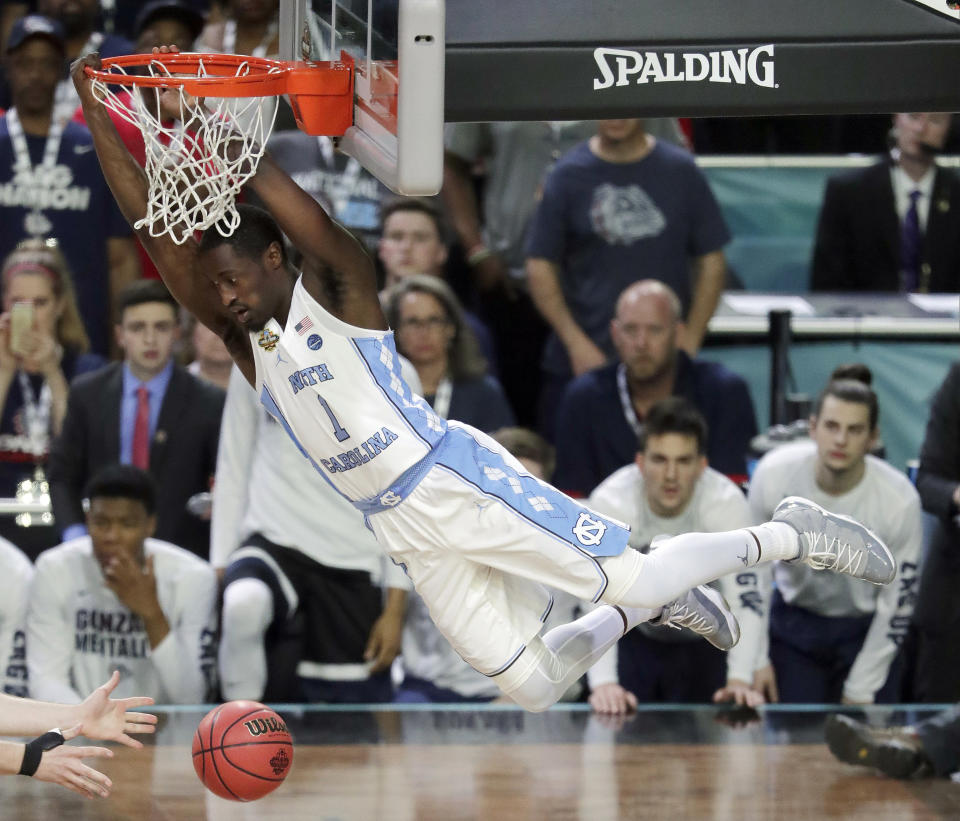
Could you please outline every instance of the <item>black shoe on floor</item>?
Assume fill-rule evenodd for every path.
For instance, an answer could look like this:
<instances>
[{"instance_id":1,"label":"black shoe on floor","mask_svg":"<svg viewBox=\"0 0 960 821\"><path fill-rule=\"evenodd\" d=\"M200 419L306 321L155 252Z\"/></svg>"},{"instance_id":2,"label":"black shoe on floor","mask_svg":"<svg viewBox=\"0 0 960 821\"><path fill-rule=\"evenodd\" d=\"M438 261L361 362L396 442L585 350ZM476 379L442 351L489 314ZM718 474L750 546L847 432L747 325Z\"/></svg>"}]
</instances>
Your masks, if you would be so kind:
<instances>
[{"instance_id":1,"label":"black shoe on floor","mask_svg":"<svg viewBox=\"0 0 960 821\"><path fill-rule=\"evenodd\" d=\"M872 767L891 777L900 779L917 778L932 775L933 770L918 738L907 730L897 728L877 729L840 714L833 714L827 718L825 729L826 740L830 750L836 758L848 764Z\"/></svg>"}]
</instances>

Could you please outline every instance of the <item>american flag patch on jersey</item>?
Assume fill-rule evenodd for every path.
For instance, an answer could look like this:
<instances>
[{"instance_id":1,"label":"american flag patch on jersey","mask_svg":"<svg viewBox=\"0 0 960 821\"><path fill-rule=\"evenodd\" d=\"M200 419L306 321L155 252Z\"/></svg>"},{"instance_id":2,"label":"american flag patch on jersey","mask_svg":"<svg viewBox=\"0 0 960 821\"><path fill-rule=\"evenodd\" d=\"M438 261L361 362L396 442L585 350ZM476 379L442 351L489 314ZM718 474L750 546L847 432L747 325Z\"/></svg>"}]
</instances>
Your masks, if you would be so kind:
<instances>
[{"instance_id":1,"label":"american flag patch on jersey","mask_svg":"<svg viewBox=\"0 0 960 821\"><path fill-rule=\"evenodd\" d=\"M300 335L302 335L312 328L313 324L312 320L308 317L304 317L303 319L294 326L295 331Z\"/></svg>"}]
</instances>

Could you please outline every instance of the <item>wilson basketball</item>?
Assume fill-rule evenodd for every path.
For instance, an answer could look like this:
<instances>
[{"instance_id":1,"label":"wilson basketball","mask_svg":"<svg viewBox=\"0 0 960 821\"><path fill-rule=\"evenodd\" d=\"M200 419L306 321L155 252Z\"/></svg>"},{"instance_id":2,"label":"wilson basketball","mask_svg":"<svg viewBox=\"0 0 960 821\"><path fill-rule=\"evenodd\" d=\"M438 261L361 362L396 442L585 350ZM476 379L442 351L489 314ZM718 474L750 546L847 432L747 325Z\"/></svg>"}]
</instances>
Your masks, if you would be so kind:
<instances>
[{"instance_id":1,"label":"wilson basketball","mask_svg":"<svg viewBox=\"0 0 960 821\"><path fill-rule=\"evenodd\" d=\"M284 721L272 710L256 701L236 700L216 707L202 719L194 736L192 752L194 766L198 776L207 788L222 798L239 801L252 801L260 798L278 787L288 774L293 758L292 740Z\"/></svg>"}]
</instances>

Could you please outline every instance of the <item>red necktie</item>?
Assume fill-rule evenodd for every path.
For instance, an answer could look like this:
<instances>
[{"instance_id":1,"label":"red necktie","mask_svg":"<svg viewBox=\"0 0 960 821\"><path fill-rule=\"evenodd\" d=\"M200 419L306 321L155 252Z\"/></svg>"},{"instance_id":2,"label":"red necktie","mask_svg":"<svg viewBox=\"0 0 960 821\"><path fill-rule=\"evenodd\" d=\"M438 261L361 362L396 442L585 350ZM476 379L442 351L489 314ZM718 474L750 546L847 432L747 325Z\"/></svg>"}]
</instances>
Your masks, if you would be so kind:
<instances>
[{"instance_id":1,"label":"red necktie","mask_svg":"<svg viewBox=\"0 0 960 821\"><path fill-rule=\"evenodd\" d=\"M137 389L137 407L134 427L132 447L132 465L145 470L149 467L149 429L150 417L149 392L146 387L142 386Z\"/></svg>"}]
</instances>

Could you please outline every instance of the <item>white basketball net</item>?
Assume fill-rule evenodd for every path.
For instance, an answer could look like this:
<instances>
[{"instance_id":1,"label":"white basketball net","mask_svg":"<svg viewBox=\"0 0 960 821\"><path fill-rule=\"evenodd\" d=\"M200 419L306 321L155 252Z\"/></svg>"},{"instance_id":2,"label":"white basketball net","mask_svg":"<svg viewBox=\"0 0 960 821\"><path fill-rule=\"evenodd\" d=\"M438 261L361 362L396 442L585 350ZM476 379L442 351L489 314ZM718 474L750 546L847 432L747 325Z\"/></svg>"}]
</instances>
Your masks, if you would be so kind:
<instances>
[{"instance_id":1,"label":"white basketball net","mask_svg":"<svg viewBox=\"0 0 960 821\"><path fill-rule=\"evenodd\" d=\"M95 78L92 83L95 96L115 114L138 128L143 136L146 158L145 171L149 182L146 216L135 224L136 229L146 226L152 236L168 235L176 244L182 244L195 234L213 227L223 236L230 236L240 223L235 200L243 185L254 174L273 126L277 107L275 97L193 98L180 87L165 89L147 87L131 88L128 94ZM146 67L149 76L177 77L160 61L151 61ZM159 115L161 93L166 93L165 106L169 113L172 105L180 111L173 120L161 120ZM237 67L237 77L249 74L249 64L243 63ZM201 60L195 77L208 77ZM113 66L112 71L128 74L121 67Z\"/></svg>"}]
</instances>

